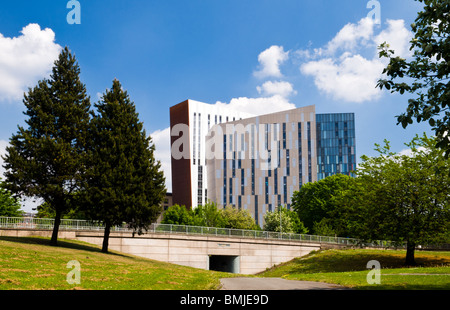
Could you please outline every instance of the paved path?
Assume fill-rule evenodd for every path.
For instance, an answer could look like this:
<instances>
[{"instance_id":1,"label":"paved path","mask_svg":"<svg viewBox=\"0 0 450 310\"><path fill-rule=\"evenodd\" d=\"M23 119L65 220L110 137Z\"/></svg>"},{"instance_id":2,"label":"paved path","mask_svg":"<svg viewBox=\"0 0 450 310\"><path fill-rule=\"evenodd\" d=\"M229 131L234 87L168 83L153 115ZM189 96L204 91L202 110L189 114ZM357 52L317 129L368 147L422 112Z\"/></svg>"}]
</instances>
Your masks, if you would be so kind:
<instances>
[{"instance_id":1,"label":"paved path","mask_svg":"<svg viewBox=\"0 0 450 310\"><path fill-rule=\"evenodd\" d=\"M222 286L221 290L319 290L342 289L349 289L342 286L337 285L318 282L306 281L300 281L288 280L280 278L222 278L221 281Z\"/></svg>"}]
</instances>

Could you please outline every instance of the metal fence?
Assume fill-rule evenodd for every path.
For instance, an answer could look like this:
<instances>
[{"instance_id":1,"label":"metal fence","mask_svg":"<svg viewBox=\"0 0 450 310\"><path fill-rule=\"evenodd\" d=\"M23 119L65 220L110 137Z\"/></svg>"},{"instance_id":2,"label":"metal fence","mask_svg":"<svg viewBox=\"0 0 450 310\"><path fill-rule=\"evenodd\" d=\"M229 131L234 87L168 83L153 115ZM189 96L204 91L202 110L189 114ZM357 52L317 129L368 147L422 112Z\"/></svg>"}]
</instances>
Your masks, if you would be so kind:
<instances>
[{"instance_id":1,"label":"metal fence","mask_svg":"<svg viewBox=\"0 0 450 310\"><path fill-rule=\"evenodd\" d=\"M223 228L179 225L154 223L148 228L147 233L164 233L177 234L200 235L221 236L260 239L274 239L304 242L311 242L355 246L361 246L387 248L392 247L398 248L405 246L392 243L394 242L380 240L369 243L360 241L359 239L301 234L273 232L256 230L247 230ZM52 230L54 225L54 219L26 217L0 217L0 228L13 229L35 229ZM66 230L99 231L105 228L101 223L92 221L68 219L61 219L59 230L63 231ZM124 224L123 225L111 227L111 231L134 232Z\"/></svg>"}]
</instances>

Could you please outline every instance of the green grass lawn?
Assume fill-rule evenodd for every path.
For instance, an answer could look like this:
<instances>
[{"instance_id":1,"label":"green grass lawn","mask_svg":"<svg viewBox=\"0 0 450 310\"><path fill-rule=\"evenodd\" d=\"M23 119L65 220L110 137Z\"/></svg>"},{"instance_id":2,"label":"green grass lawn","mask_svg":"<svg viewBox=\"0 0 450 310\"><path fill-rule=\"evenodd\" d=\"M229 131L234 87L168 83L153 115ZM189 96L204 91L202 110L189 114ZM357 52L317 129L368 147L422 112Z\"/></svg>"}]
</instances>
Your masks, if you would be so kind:
<instances>
[{"instance_id":1,"label":"green grass lawn","mask_svg":"<svg viewBox=\"0 0 450 310\"><path fill-rule=\"evenodd\" d=\"M0 290L18 289L29 290L61 290L76 289L99 290L198 290L217 289L220 285L220 278L232 276L228 274L176 265L113 252L109 254L101 253L99 248L90 244L76 241L59 240L59 247L48 246L49 239L33 237L22 238L0 237ZM80 284L70 284L66 282L67 274L73 269L67 268L67 263L72 260L76 260L81 264L80 276Z\"/></svg>"},{"instance_id":2,"label":"green grass lawn","mask_svg":"<svg viewBox=\"0 0 450 310\"><path fill-rule=\"evenodd\" d=\"M187 267L156 261L116 252L108 254L101 253L99 248L87 243L76 241L60 240L58 247L49 246L49 238L28 237L24 238L0 237L0 290L68 290L73 289L96 290L197 290L219 289L220 285L220 278L240 275L210 271ZM450 289L450 252L416 252L416 260L419 266L415 268L403 268L405 251L379 250L327 250L313 252L308 255L274 267L258 275L262 277L279 277L295 280L318 281L342 285L356 289ZM381 265L381 284L371 285L367 283L368 270L366 266L369 260L378 260ZM81 284L70 284L66 281L67 275L71 270L65 265L73 259L81 264Z\"/></svg>"},{"instance_id":3,"label":"green grass lawn","mask_svg":"<svg viewBox=\"0 0 450 310\"><path fill-rule=\"evenodd\" d=\"M330 250L313 252L304 257L295 259L287 263L276 266L258 275L268 277L280 277L293 280L318 281L342 285L356 289L425 289L429 290L440 289L450 289L450 252L416 252L416 261L419 265L414 268L403 268L406 251L380 250L361 250ZM368 284L367 277L369 270L366 266L370 260L379 260L381 267L381 273L380 284Z\"/></svg>"}]
</instances>

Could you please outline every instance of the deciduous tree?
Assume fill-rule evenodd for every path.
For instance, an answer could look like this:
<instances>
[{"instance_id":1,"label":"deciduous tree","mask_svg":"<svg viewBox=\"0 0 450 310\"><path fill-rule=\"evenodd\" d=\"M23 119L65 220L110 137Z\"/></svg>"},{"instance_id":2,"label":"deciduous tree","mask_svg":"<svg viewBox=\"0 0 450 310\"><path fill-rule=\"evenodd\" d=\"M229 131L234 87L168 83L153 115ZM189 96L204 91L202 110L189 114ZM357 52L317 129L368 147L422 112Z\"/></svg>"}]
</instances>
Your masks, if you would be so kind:
<instances>
[{"instance_id":1,"label":"deciduous tree","mask_svg":"<svg viewBox=\"0 0 450 310\"><path fill-rule=\"evenodd\" d=\"M367 239L384 239L400 243L407 242L407 251L405 265L415 265L414 252L417 245L442 242L444 238L450 229L450 178L448 172L450 168L450 160L445 158L444 151L436 147L436 138L422 137L416 136L410 143L406 144L411 151L411 155L391 153L389 142L385 141L385 146L377 145L378 157L370 157L364 156L357 173L364 184L365 191L360 193L361 210L365 210L365 233L361 236Z\"/></svg>"},{"instance_id":2,"label":"deciduous tree","mask_svg":"<svg viewBox=\"0 0 450 310\"><path fill-rule=\"evenodd\" d=\"M450 0L416 0L424 3L424 9L419 12L415 21L411 26L414 36L410 43L410 48L414 53L411 60L403 58L390 49L388 41L380 46L380 57L389 59L389 63L383 72L387 77L379 80L377 86L381 89L386 88L392 92L403 94L408 93L412 95L405 112L397 117L398 122L405 128L416 120L418 123L427 121L434 131L437 137L437 146L445 148L447 157L450 153L450 137L448 133L450 126L450 68L448 64L450 60Z\"/></svg>"},{"instance_id":3,"label":"deciduous tree","mask_svg":"<svg viewBox=\"0 0 450 310\"><path fill-rule=\"evenodd\" d=\"M1 181L0 182L0 216L9 217L19 217L23 215L23 211L20 210L21 206L19 202L8 190L4 188Z\"/></svg>"}]
</instances>

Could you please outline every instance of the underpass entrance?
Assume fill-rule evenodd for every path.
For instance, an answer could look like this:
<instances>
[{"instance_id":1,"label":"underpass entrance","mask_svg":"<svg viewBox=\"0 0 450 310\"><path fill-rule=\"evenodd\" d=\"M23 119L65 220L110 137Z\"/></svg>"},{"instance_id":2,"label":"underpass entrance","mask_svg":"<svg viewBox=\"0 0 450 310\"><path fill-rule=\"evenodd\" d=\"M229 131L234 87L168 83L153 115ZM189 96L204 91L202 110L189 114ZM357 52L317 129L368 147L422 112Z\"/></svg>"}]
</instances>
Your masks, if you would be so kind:
<instances>
[{"instance_id":1,"label":"underpass entrance","mask_svg":"<svg viewBox=\"0 0 450 310\"><path fill-rule=\"evenodd\" d=\"M209 255L209 270L219 271L233 273L240 273L239 260L239 256L216 255Z\"/></svg>"}]
</instances>

